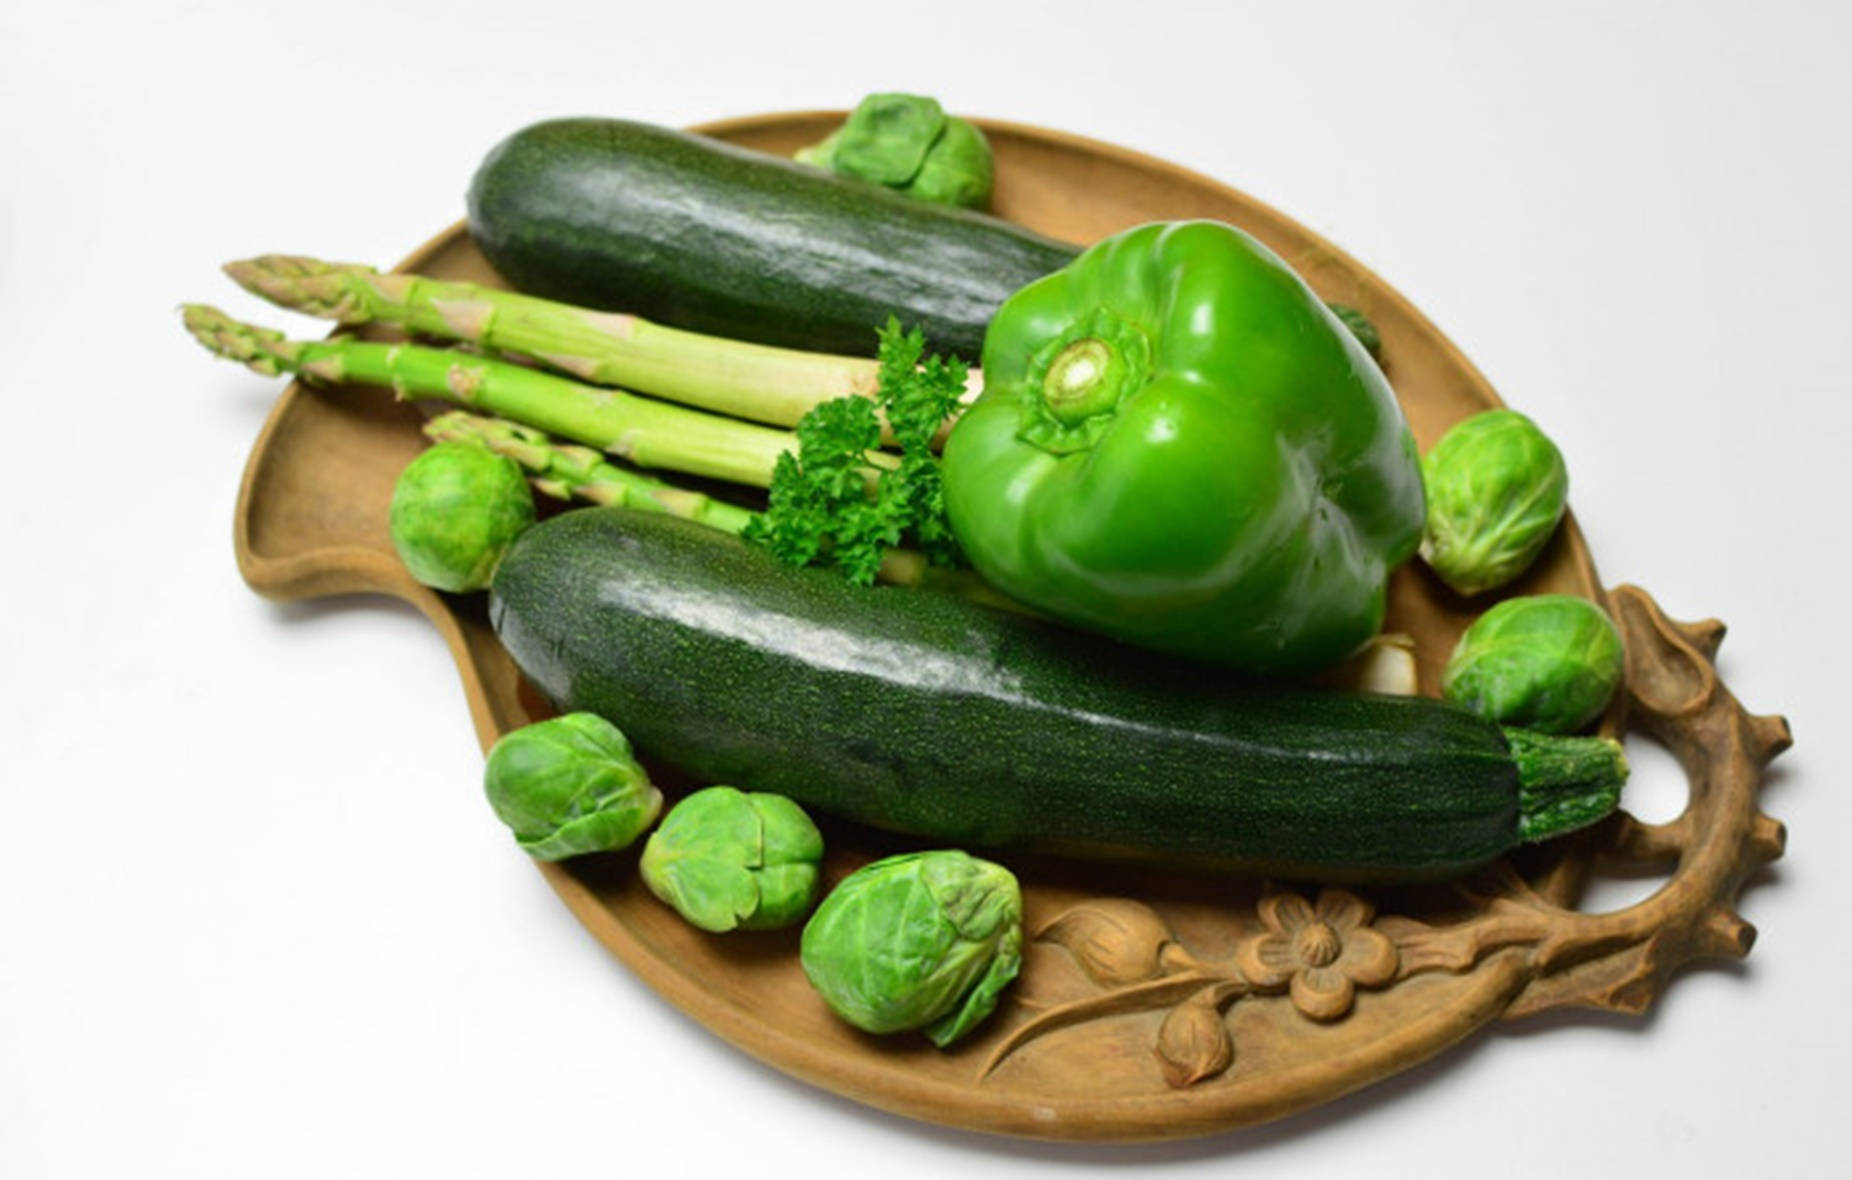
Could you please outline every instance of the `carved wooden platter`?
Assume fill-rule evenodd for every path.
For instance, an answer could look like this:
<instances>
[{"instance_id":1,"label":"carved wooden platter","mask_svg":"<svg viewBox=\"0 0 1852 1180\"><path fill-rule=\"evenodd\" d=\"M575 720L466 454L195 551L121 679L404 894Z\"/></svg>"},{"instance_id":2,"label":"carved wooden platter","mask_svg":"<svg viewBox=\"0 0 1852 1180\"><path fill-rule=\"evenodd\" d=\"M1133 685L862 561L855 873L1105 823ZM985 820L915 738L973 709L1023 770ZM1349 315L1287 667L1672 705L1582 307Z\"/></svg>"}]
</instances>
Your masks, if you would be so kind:
<instances>
[{"instance_id":1,"label":"carved wooden platter","mask_svg":"<svg viewBox=\"0 0 1852 1180\"><path fill-rule=\"evenodd\" d=\"M1672 622L1632 586L1604 592L1573 519L1513 593L1573 592L1606 604L1622 630L1628 654L1626 690L1601 725L1613 735L1633 728L1669 746L1690 776L1690 806L1673 822L1646 825L1622 813L1594 829L1522 854L1461 885L1402 890L1354 890L992 854L1023 881L1028 949L1022 974L990 1021L948 1053L914 1037L874 1039L837 1022L809 988L797 963L797 931L709 936L689 926L641 887L633 850L539 868L591 933L668 1000L737 1047L801 1079L888 1111L965 1128L1052 1139L1145 1140L1192 1136L1273 1119L1352 1091L1435 1055L1489 1022L1571 1005L1639 1012L1694 957L1745 955L1755 934L1732 910L1746 877L1782 852L1783 827L1756 809L1762 766L1790 741L1782 718L1748 714L1717 678L1712 662L1722 624ZM248 461L234 528L239 569L254 590L279 600L374 591L414 603L453 648L481 743L548 713L494 639L479 597L443 597L411 581L390 548L386 512L396 472L422 448L419 410L373 391L293 386L279 400ZM996 213L1079 243L1149 220L1207 216L1245 227L1294 265L1325 298L1358 306L1380 326L1388 372L1423 450L1458 418L1501 403L1483 378L1433 326L1379 278L1321 238L1251 197L1167 163L1074 136L985 121L997 158ZM1422 691L1432 693L1456 637L1484 605L1455 597L1416 564L1394 575L1388 628L1414 636ZM755 116L697 129L746 146L786 155L839 123L839 111ZM415 252L400 269L499 285L459 224ZM1582 913L1575 906L1591 873L1670 871L1657 893L1618 913ZM829 882L905 842L825 820Z\"/></svg>"}]
</instances>

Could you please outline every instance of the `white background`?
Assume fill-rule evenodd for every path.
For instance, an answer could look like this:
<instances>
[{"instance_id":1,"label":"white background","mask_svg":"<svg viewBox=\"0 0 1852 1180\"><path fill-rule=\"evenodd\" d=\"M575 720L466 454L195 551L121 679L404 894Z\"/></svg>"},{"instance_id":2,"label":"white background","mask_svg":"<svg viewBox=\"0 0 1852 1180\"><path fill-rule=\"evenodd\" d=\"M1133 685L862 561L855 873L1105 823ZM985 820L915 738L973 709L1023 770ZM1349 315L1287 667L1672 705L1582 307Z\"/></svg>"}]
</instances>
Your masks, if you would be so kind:
<instances>
[{"instance_id":1,"label":"white background","mask_svg":"<svg viewBox=\"0 0 1852 1180\"><path fill-rule=\"evenodd\" d=\"M1843 744L1851 259L1846 8L1826 3L1290 4L666 4L121 3L0 1L0 637L0 1177L815 1174L1395 1175L1818 1175L1842 1148L1848 1022L1840 957L1852 812ZM272 249L389 264L455 218L477 158L502 135L543 116L605 112L677 125L751 111L845 105L874 88L934 92L958 111L1056 127L1139 148L1256 193L1351 250L1421 306L1569 455L1579 516L1607 580L1645 584L1675 616L1729 621L1721 669L1749 706L1790 715L1800 744L1779 765L1765 802L1791 826L1790 854L1743 899L1762 939L1744 966L1687 973L1648 1018L1550 1017L1500 1029L1374 1090L1279 1125L1182 1145L1117 1149L1029 1144L936 1129L864 1110L760 1067L660 1002L576 926L480 802L479 755L445 647L411 610L375 600L277 607L249 593L231 562L231 506L245 454L279 386L208 358L181 333L174 306L196 298L303 332L322 328L260 308L216 273L219 262ZM1682 788L1663 756L1638 742L1634 809L1665 819Z\"/></svg>"}]
</instances>

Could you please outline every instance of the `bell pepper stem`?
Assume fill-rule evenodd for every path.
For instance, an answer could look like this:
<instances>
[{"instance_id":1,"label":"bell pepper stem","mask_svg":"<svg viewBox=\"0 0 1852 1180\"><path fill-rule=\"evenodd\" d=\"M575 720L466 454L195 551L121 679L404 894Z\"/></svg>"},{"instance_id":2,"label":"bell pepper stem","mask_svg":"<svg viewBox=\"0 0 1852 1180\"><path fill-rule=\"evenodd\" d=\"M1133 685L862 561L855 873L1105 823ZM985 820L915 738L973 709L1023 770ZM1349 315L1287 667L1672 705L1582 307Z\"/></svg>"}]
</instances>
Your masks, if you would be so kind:
<instances>
[{"instance_id":1,"label":"bell pepper stem","mask_svg":"<svg viewBox=\"0 0 1852 1180\"><path fill-rule=\"evenodd\" d=\"M1114 349L1105 341L1091 336L1067 345L1051 363L1043 382L1043 397L1051 413L1065 424L1071 425L1111 408L1116 401L1120 382L1115 366L1123 367Z\"/></svg>"}]
</instances>

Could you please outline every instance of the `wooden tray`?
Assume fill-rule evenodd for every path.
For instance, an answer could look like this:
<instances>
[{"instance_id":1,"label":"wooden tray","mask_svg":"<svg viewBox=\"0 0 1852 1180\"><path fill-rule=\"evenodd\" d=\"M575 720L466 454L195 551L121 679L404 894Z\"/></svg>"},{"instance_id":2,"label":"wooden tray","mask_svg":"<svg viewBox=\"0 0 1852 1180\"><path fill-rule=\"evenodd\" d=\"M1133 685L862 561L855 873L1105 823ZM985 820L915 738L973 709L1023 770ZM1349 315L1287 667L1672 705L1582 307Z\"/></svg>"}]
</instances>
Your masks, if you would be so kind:
<instances>
[{"instance_id":1,"label":"wooden tray","mask_svg":"<svg viewBox=\"0 0 1852 1180\"><path fill-rule=\"evenodd\" d=\"M722 1038L798 1078L889 1111L965 1128L1053 1139L1146 1140L1197 1135L1279 1117L1338 1096L1422 1061L1489 1022L1571 1005L1641 1012L1689 959L1747 954L1755 933L1731 908L1747 875L1782 852L1784 829L1755 806L1763 764L1790 743L1784 720L1747 714L1718 680L1712 662L1722 624L1672 622L1636 587L1604 592L1573 520L1514 593L1570 592L1606 603L1624 633L1628 687L1603 723L1609 734L1635 727L1669 746L1690 775L1690 806L1677 820L1653 826L1625 816L1518 857L1457 888L1348 891L1002 856L1023 880L1029 945L1022 974L991 1021L949 1053L911 1036L876 1040L836 1022L808 987L797 964L797 931L709 936L688 926L640 886L633 851L540 870L591 932L651 986ZM412 602L441 630L454 652L482 743L547 713L495 641L479 599L445 598L411 581L390 550L385 516L395 473L422 447L417 409L371 392L289 386L252 452L236 513L239 570L254 590L278 600L377 591ZM1381 328L1388 371L1424 450L1454 420L1500 403L1485 381L1429 322L1377 277L1321 238L1252 198L1177 167L1108 145L1023 126L983 122L997 152L997 213L1080 243L1153 218L1215 217L1249 229L1289 261L1327 298L1360 306ZM1479 608L1453 596L1416 564L1394 576L1389 627L1415 636L1422 690L1433 693L1445 655ZM835 111L742 118L697 129L749 147L783 154L821 137L842 115ZM1661 890L1619 913L1585 914L1574 907L1591 872L1671 871ZM415 252L400 269L496 284L459 224ZM826 826L829 880L901 844L850 826Z\"/></svg>"}]
</instances>

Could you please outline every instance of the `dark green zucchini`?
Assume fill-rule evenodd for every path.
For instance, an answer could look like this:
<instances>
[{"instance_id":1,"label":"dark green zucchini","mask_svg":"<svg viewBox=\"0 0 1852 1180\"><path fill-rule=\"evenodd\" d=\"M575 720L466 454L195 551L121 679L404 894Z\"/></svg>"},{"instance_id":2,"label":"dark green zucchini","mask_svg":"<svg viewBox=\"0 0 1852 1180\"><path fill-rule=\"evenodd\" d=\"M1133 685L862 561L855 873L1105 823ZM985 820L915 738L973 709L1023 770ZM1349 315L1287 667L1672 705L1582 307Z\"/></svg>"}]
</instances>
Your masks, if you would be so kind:
<instances>
[{"instance_id":1,"label":"dark green zucchini","mask_svg":"<svg viewBox=\"0 0 1852 1180\"><path fill-rule=\"evenodd\" d=\"M1008 294L1070 262L1078 249L979 213L916 199L894 190L689 134L628 121L582 118L541 123L519 131L491 151L472 180L468 200L470 234L491 264L518 290L583 306L621 311L701 333L815 351L873 355L876 329L892 315L924 331L931 349L977 361L988 319Z\"/></svg>"},{"instance_id":2,"label":"dark green zucchini","mask_svg":"<svg viewBox=\"0 0 1852 1180\"><path fill-rule=\"evenodd\" d=\"M614 508L567 512L524 533L496 571L489 613L502 642L531 681L561 708L599 712L622 728L642 752L705 782L780 793L821 811L951 845L1107 852L1328 880L1421 880L1458 875L1514 847L1592 822L1613 809L1626 768L1618 744L1603 739L1547 737L1506 730L1441 701L1231 683L1226 674L1165 659L931 590L853 587L830 571L792 569L734 538L680 519Z\"/></svg>"}]
</instances>

